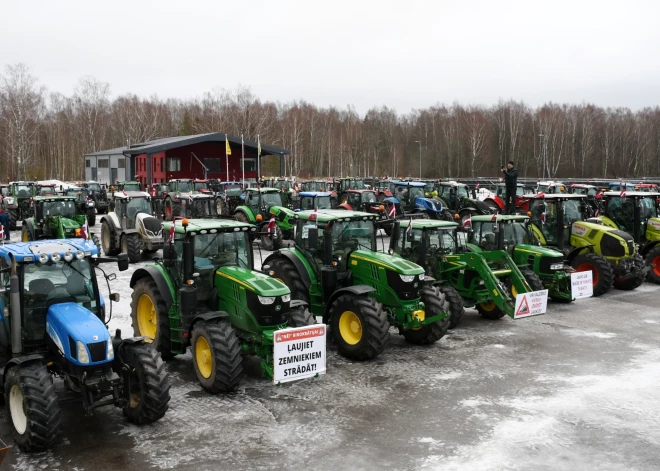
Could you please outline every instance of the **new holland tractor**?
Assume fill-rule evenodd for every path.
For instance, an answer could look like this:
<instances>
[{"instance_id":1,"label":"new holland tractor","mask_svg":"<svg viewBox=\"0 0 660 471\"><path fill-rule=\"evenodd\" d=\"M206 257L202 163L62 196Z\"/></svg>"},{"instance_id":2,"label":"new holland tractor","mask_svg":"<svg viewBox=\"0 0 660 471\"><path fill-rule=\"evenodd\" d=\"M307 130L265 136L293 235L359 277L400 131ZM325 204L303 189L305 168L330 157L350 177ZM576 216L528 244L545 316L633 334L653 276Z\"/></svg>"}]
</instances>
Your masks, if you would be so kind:
<instances>
[{"instance_id":1,"label":"new holland tractor","mask_svg":"<svg viewBox=\"0 0 660 471\"><path fill-rule=\"evenodd\" d=\"M97 258L97 249L92 242L75 239L65 240L46 240L0 246L0 278L3 288L0 293L0 382L3 388L7 419L15 442L23 450L29 452L46 450L56 443L60 434L61 414L59 400L80 402L85 413L90 416L96 408L111 405L121 408L128 421L139 425L155 422L165 415L169 402L169 380L160 355L140 338L122 339L120 330L112 339L107 328L106 305L98 287L95 271L101 262L110 260ZM65 391L56 391L54 377L64 381ZM120 257L117 262L121 271L128 267L128 261ZM103 275L108 284L116 275ZM119 301L119 294L110 295L111 301Z\"/></svg>"},{"instance_id":2,"label":"new holland tractor","mask_svg":"<svg viewBox=\"0 0 660 471\"><path fill-rule=\"evenodd\" d=\"M655 193L643 191L627 191L623 193L616 191L603 193L604 207L603 214L595 219L605 225L631 234L639 247L639 253L649 268L648 280L660 285L660 218L658 214L658 200L660 193Z\"/></svg>"},{"instance_id":3,"label":"new holland tractor","mask_svg":"<svg viewBox=\"0 0 660 471\"><path fill-rule=\"evenodd\" d=\"M195 372L202 387L211 393L232 391L238 386L242 371L241 354L255 355L261 358L261 371L271 378L273 374L273 336L276 331L288 327L299 327L316 323L303 302L291 300L289 288L281 282L254 270L250 232L257 231L253 225L231 220L205 219L191 220L180 219L164 224L164 233L168 240L164 246L163 260L136 270L129 285L133 288L131 308L133 328L139 335L153 339L153 346L168 360L191 349Z\"/></svg>"},{"instance_id":4,"label":"new holland tractor","mask_svg":"<svg viewBox=\"0 0 660 471\"><path fill-rule=\"evenodd\" d=\"M327 192L305 191L299 192L299 203L300 205L299 210L303 211L308 210L332 209L331 194Z\"/></svg>"},{"instance_id":5,"label":"new holland tractor","mask_svg":"<svg viewBox=\"0 0 660 471\"><path fill-rule=\"evenodd\" d=\"M558 302L569 302L573 300L571 284L571 273L575 270L564 262L564 254L552 248L540 246L533 236L529 227L529 217L520 215L499 215L495 216L476 216L472 218L468 234L468 246L480 251L488 252L494 250L506 251L518 267L532 289L536 291L546 289L550 298Z\"/></svg>"},{"instance_id":6,"label":"new holland tractor","mask_svg":"<svg viewBox=\"0 0 660 471\"><path fill-rule=\"evenodd\" d=\"M376 251L374 214L337 210L296 212L297 223L295 247L279 250L264 260L263 271L284 282L291 290L292 297L309 304L314 315L323 317L323 322L329 325L340 354L348 358L359 360L372 359L382 352L388 342L390 325L398 329L408 342L421 345L434 343L444 336L449 324L449 307L444 294L436 287L425 286L424 269L406 260Z\"/></svg>"},{"instance_id":7,"label":"new holland tractor","mask_svg":"<svg viewBox=\"0 0 660 471\"><path fill-rule=\"evenodd\" d=\"M395 181L397 182L390 182L390 186L393 196L384 199L383 203L386 207L387 214L391 214L392 210L391 206L394 205L395 209L395 215L400 216L414 214L426 214L429 218L436 219L443 219L454 220L453 216L443 204L441 201L425 197L425 190L426 184L421 182Z\"/></svg>"},{"instance_id":8,"label":"new holland tractor","mask_svg":"<svg viewBox=\"0 0 660 471\"><path fill-rule=\"evenodd\" d=\"M45 196L34 198L35 216L22 220L21 239L24 242L46 239L59 239L80 238L93 241L100 252L100 242L97 236L92 234L86 226L86 216L76 213L76 196Z\"/></svg>"},{"instance_id":9,"label":"new holland tractor","mask_svg":"<svg viewBox=\"0 0 660 471\"><path fill-rule=\"evenodd\" d=\"M620 230L595 222L585 221L586 207L585 196L574 194L538 194L530 199L531 229L536 240L543 246L550 246L564 253L566 261L577 271L592 271L594 296L599 296L608 291L613 284L615 288L625 290L635 289L642 284L648 270L637 250L632 236Z\"/></svg>"},{"instance_id":10,"label":"new holland tractor","mask_svg":"<svg viewBox=\"0 0 660 471\"><path fill-rule=\"evenodd\" d=\"M425 219L420 219L411 221L398 221L394 224L390 244L390 251L425 268L427 276L434 279L433 284L438 286L451 302L451 315L450 328L457 327L464 313L463 306L474 307L485 319L496 320L506 315L515 318L516 295L536 290L526 282L526 273L521 271L505 251L495 250L484 251L480 248L468 243L465 233L459 231L458 224L450 222ZM462 300L460 304L456 300L457 295Z\"/></svg>"},{"instance_id":11,"label":"new holland tractor","mask_svg":"<svg viewBox=\"0 0 660 471\"><path fill-rule=\"evenodd\" d=\"M247 188L245 192L244 205L237 207L233 214L234 218L241 222L253 224L258 227L261 240L261 246L266 250L277 250L285 239L289 240L293 238L293 211L283 206L282 201L282 193L276 188ZM269 232L268 227L272 218L276 222Z\"/></svg>"},{"instance_id":12,"label":"new holland tractor","mask_svg":"<svg viewBox=\"0 0 660 471\"><path fill-rule=\"evenodd\" d=\"M35 195L35 187L33 182L11 182L9 188L9 194L2 199L2 208L9 218L10 222L10 229L13 230L17 228L17 221L25 219L33 216L32 199Z\"/></svg>"},{"instance_id":13,"label":"new holland tractor","mask_svg":"<svg viewBox=\"0 0 660 471\"><path fill-rule=\"evenodd\" d=\"M101 218L101 240L103 251L107 256L114 256L120 253L127 254L131 264L140 261L142 251L146 254L152 254L163 247L161 222L154 216L151 203L151 198L148 193L140 192L128 192L124 191L114 193L110 212Z\"/></svg>"}]
</instances>

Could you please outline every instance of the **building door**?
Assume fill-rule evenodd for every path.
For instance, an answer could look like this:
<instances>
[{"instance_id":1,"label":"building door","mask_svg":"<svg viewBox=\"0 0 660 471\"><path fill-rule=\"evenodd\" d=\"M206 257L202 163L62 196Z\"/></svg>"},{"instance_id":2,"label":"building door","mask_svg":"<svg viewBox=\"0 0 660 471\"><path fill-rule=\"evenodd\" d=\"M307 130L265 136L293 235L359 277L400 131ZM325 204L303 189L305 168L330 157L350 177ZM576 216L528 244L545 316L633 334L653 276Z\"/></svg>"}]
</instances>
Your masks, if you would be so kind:
<instances>
[{"instance_id":1,"label":"building door","mask_svg":"<svg viewBox=\"0 0 660 471\"><path fill-rule=\"evenodd\" d=\"M97 169L96 167L92 167L91 170L91 180L93 181L97 181Z\"/></svg>"},{"instance_id":2,"label":"building door","mask_svg":"<svg viewBox=\"0 0 660 471\"><path fill-rule=\"evenodd\" d=\"M116 168L111 168L111 177L110 181L113 183L117 181L118 179L118 173Z\"/></svg>"}]
</instances>

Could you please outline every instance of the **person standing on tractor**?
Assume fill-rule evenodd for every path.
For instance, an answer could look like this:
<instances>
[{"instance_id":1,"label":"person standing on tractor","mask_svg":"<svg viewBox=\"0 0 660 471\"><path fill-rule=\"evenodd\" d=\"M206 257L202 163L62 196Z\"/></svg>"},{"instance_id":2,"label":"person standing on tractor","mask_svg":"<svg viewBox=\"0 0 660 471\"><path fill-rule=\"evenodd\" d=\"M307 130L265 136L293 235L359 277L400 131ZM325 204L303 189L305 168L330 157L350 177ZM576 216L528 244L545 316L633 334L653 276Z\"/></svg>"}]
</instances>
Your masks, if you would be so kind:
<instances>
[{"instance_id":1,"label":"person standing on tractor","mask_svg":"<svg viewBox=\"0 0 660 471\"><path fill-rule=\"evenodd\" d=\"M2 227L3 231L4 239L9 240L10 238L10 222L9 217L0 207L0 224Z\"/></svg>"},{"instance_id":2,"label":"person standing on tractor","mask_svg":"<svg viewBox=\"0 0 660 471\"><path fill-rule=\"evenodd\" d=\"M514 161L508 161L506 168L502 167L502 172L504 176L506 188L505 199L505 214L515 214L515 202L517 185L518 171L514 166Z\"/></svg>"}]
</instances>

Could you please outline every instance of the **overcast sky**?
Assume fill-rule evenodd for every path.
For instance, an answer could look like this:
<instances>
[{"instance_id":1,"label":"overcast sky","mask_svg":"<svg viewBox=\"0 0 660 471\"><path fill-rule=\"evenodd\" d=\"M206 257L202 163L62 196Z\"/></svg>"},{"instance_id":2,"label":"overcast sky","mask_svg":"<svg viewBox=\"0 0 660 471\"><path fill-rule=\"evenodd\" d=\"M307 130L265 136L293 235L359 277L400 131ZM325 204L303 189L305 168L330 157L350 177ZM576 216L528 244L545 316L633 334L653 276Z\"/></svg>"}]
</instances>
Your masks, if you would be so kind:
<instances>
[{"instance_id":1,"label":"overcast sky","mask_svg":"<svg viewBox=\"0 0 660 471\"><path fill-rule=\"evenodd\" d=\"M144 96L191 98L216 88L232 89L243 84L262 100L283 101L302 99L323 106L353 104L361 114L373 106L388 105L403 113L440 102L489 105L510 97L536 106L548 101L573 103L590 102L605 106L626 106L636 109L660 104L660 1L543 1L458 1L372 0L170 1L44 1L18 0L2 2L0 9L0 65L24 62L49 90L70 94L80 76L89 75L110 83L113 96L129 92Z\"/></svg>"}]
</instances>

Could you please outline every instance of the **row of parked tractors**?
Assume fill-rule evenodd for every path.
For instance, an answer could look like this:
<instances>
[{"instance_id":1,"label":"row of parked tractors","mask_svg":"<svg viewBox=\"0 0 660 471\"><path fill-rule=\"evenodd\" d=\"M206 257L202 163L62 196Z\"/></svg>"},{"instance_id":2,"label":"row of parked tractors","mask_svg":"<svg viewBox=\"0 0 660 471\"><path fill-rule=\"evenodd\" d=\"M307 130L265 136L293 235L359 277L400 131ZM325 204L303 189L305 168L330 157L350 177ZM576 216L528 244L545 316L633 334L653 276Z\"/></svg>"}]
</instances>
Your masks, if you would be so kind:
<instances>
[{"instance_id":1,"label":"row of parked tractors","mask_svg":"<svg viewBox=\"0 0 660 471\"><path fill-rule=\"evenodd\" d=\"M273 337L278 330L324 322L340 355L355 360L372 360L386 348L392 326L412 345L427 345L439 341L449 329L459 325L467 307L474 307L484 319L514 318L517 295L546 289L555 302L572 302L571 272L592 271L595 297L614 287L631 291L647 277L657 282L656 262L660 228L657 212L658 192L603 192L603 214L588 216L587 195L541 192L529 196L529 207L518 215L501 215L491 211L462 217L454 205L451 218L435 217L418 205L417 198L431 200L435 210L445 211L444 203L414 189L422 187L414 182L395 182L393 195L371 204L380 212L349 206L350 187L337 195L336 209L324 207L328 189L287 192L293 203L286 204L282 189L271 187L237 188L184 190L177 180L146 192L124 185L106 190L108 214L100 214L102 257L82 215L70 213L68 195L32 195L33 215L22 220L22 242L0 246L0 314L0 356L4 396L16 444L28 451L49 448L59 437L61 395L81 401L87 414L104 405L120 406L128 420L141 425L163 418L169 406L169 382L163 362L191 350L197 381L210 393L234 391L241 380L243 355L258 356L264 376L273 376ZM117 276L102 269L105 263L117 263L119 270L162 248L162 256L135 270L130 280L133 338L111 337L106 326L112 316L112 304L101 295L96 273L108 284ZM274 249L256 271L253 243L257 239ZM210 213L199 215L190 208L197 198L206 200ZM67 232L65 218L81 224L81 232ZM632 201L629 219L615 213L619 203L626 209ZM53 376L63 379L66 391L56 391ZM289 237L294 243L283 249L278 242ZM417 211L404 203L412 198ZM382 233L390 233L388 248Z\"/></svg>"}]
</instances>

